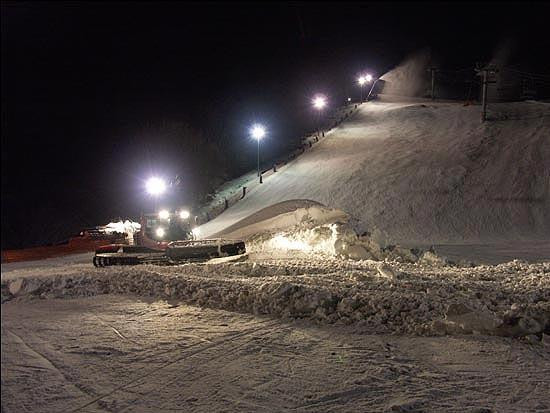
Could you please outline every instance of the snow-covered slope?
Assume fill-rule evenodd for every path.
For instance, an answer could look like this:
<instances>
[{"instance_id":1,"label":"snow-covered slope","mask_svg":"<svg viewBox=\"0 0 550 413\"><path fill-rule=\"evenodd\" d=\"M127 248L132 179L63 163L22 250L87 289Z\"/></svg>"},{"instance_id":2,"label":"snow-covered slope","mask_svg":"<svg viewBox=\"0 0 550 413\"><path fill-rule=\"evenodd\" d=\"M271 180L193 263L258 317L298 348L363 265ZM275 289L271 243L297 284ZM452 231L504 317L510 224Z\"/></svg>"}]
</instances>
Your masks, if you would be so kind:
<instances>
[{"instance_id":1,"label":"snow-covered slope","mask_svg":"<svg viewBox=\"0 0 550 413\"><path fill-rule=\"evenodd\" d=\"M357 231L383 230L392 241L425 243L519 239L550 239L550 104L523 102L490 105L492 121L480 124L480 106L465 106L459 103L420 101L397 102L386 99L365 104L348 120L327 134L326 138L297 159L249 190L245 198L213 220L201 227L201 235L206 236L222 233L224 229L268 206L285 200L309 199L346 212L351 216Z\"/></svg>"}]
</instances>

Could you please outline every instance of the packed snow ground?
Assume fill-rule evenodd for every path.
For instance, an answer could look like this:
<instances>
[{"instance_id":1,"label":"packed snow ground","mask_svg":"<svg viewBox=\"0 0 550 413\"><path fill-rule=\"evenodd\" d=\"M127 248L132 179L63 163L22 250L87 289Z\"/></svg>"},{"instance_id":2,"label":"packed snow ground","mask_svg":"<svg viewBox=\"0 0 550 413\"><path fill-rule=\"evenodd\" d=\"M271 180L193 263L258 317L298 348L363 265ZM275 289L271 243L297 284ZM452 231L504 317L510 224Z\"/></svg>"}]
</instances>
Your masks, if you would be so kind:
<instances>
[{"instance_id":1,"label":"packed snow ground","mask_svg":"<svg viewBox=\"0 0 550 413\"><path fill-rule=\"evenodd\" d=\"M550 407L547 395L550 373L549 347L521 343L514 339L498 337L405 337L370 334L355 327L324 327L298 321L284 321L231 312L201 308L168 301L129 296L105 295L91 298L13 301L2 305L2 412L173 412L231 412L286 411L309 412L522 412L547 411Z\"/></svg>"},{"instance_id":2,"label":"packed snow ground","mask_svg":"<svg viewBox=\"0 0 550 413\"><path fill-rule=\"evenodd\" d=\"M465 106L459 103L412 100L397 102L387 98L362 105L352 117L333 130L311 149L251 189L244 198L215 219L201 227L201 234L205 237L224 233L226 228L271 205L291 199L308 199L345 212L351 216L357 232L380 230L396 243L453 244L496 242L515 240L549 240L550 228L550 134L550 105L532 102L490 104L492 122L480 123L480 106Z\"/></svg>"}]
</instances>

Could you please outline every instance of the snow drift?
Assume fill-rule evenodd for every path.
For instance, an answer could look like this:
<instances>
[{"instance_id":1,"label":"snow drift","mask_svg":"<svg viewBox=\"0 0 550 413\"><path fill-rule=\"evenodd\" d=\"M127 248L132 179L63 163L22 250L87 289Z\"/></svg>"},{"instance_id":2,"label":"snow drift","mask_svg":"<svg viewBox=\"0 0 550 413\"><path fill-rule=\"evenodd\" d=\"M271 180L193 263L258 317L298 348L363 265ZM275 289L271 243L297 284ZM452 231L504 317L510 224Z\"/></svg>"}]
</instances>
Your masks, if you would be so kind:
<instances>
[{"instance_id":1,"label":"snow drift","mask_svg":"<svg viewBox=\"0 0 550 413\"><path fill-rule=\"evenodd\" d=\"M315 201L303 200L289 200L267 207L234 224L214 236L245 239L248 252L271 252L275 250L309 252L316 252L329 255L337 255L336 245L350 232L354 235L348 224L349 216L340 210L327 208Z\"/></svg>"},{"instance_id":2,"label":"snow drift","mask_svg":"<svg viewBox=\"0 0 550 413\"><path fill-rule=\"evenodd\" d=\"M426 101L390 102L382 95L381 100L364 104L351 118L327 133L326 137L302 155L265 179L263 184L251 187L245 198L202 227L200 232L207 238L274 204L295 199L308 199L345 212L356 233L379 231L387 235L391 242L428 244L466 242L486 242L508 240L549 240L550 234L550 105L533 102L492 104L489 109L492 121L481 124L479 106L466 106L456 103L434 103Z\"/></svg>"},{"instance_id":3,"label":"snow drift","mask_svg":"<svg viewBox=\"0 0 550 413\"><path fill-rule=\"evenodd\" d=\"M216 237L221 236L228 238L236 238L245 239L253 235L263 231L270 231L286 229L300 225L309 225L316 226L328 223L337 223L335 222L347 223L349 218L343 211L324 207L323 205L315 201L298 199L281 202L262 209L215 234Z\"/></svg>"},{"instance_id":4,"label":"snow drift","mask_svg":"<svg viewBox=\"0 0 550 413\"><path fill-rule=\"evenodd\" d=\"M113 267L98 269L82 264L14 270L2 274L1 287L2 301L48 298L66 298L105 294L149 296L192 303L206 307L288 318L302 318L325 324L339 323L363 326L371 333L390 333L430 335L476 333L507 336L539 335L550 332L550 263L532 264L516 261L496 266L480 266L473 268L460 268L428 263L375 262L371 260L356 261L310 257L301 259L211 264L188 264L171 267L146 265L134 267Z\"/></svg>"},{"instance_id":5,"label":"snow drift","mask_svg":"<svg viewBox=\"0 0 550 413\"><path fill-rule=\"evenodd\" d=\"M420 260L434 260L445 263L445 259L437 256L430 251L425 252L417 249L408 249L393 245L388 245L384 236L380 231L358 235L350 224L350 217L341 210L328 208L317 202L309 200L291 200L279 203L263 209L232 225L213 236L220 237L246 240L247 251L253 253L261 253L269 257L300 253L313 255L320 254L328 257L335 256L345 259L349 258L357 260L368 259L380 260L389 259L410 262L416 262Z\"/></svg>"}]
</instances>

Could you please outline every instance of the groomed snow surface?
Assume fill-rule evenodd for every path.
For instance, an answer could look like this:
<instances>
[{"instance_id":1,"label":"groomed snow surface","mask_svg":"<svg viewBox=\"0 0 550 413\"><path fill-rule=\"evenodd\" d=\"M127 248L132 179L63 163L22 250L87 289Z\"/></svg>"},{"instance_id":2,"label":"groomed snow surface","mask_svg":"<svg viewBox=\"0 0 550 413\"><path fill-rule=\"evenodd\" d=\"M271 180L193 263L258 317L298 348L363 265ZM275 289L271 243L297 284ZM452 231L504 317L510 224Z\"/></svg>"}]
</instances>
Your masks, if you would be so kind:
<instances>
[{"instance_id":1,"label":"groomed snow surface","mask_svg":"<svg viewBox=\"0 0 550 413\"><path fill-rule=\"evenodd\" d=\"M201 234L206 237L221 233L227 228L261 210L279 202L296 199L313 200L351 215L357 233L379 229L394 243L413 244L477 243L510 240L549 240L550 226L550 104L527 102L490 104L491 122L480 123L480 106L407 99L401 102L386 96L381 100L363 104L353 116L326 134L325 138L304 154L265 179L263 185L253 185L244 198L215 219L201 227Z\"/></svg>"},{"instance_id":2,"label":"groomed snow surface","mask_svg":"<svg viewBox=\"0 0 550 413\"><path fill-rule=\"evenodd\" d=\"M548 378L550 374L548 349L539 345L525 344L511 338L480 336L427 337L374 335L351 326L324 327L301 321L289 321L132 296L104 295L89 298L10 301L2 306L2 412L265 412L519 412L548 412Z\"/></svg>"}]
</instances>

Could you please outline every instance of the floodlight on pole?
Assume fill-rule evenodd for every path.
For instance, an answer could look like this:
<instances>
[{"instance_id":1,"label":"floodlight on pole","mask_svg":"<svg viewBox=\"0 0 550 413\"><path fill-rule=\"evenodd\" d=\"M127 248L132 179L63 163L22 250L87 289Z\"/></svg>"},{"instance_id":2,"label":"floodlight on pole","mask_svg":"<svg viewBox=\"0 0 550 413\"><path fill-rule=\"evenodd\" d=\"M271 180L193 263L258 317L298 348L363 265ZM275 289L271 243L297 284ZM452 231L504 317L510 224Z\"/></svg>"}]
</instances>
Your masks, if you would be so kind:
<instances>
[{"instance_id":1,"label":"floodlight on pole","mask_svg":"<svg viewBox=\"0 0 550 413\"><path fill-rule=\"evenodd\" d=\"M317 109L317 124L318 132L316 132L320 135L321 134L321 130L320 117L321 111L327 104L327 98L322 95L318 95L313 98L312 103L315 109Z\"/></svg>"},{"instance_id":2,"label":"floodlight on pole","mask_svg":"<svg viewBox=\"0 0 550 413\"><path fill-rule=\"evenodd\" d=\"M261 139L265 136L265 129L262 125L256 124L251 129L251 134L253 138L259 141Z\"/></svg>"},{"instance_id":3,"label":"floodlight on pole","mask_svg":"<svg viewBox=\"0 0 550 413\"><path fill-rule=\"evenodd\" d=\"M260 140L265 137L266 133L265 127L259 124L256 124L251 127L250 132L250 136L251 134L252 138L257 140L257 174L260 178L260 184L262 181L260 173Z\"/></svg>"},{"instance_id":4,"label":"floodlight on pole","mask_svg":"<svg viewBox=\"0 0 550 413\"><path fill-rule=\"evenodd\" d=\"M326 97L322 96L316 96L313 100L312 102L314 107L319 111L323 109L326 105L327 104Z\"/></svg>"},{"instance_id":5,"label":"floodlight on pole","mask_svg":"<svg viewBox=\"0 0 550 413\"><path fill-rule=\"evenodd\" d=\"M165 192L166 188L166 184L164 180L160 178L156 177L152 177L147 180L146 184L146 188L147 192L151 195L156 196L160 195Z\"/></svg>"},{"instance_id":6,"label":"floodlight on pole","mask_svg":"<svg viewBox=\"0 0 550 413\"><path fill-rule=\"evenodd\" d=\"M364 75L360 75L357 80L361 90L361 98L360 103L364 102L363 101L363 87L366 83L370 83L372 80L372 75L368 74Z\"/></svg>"}]
</instances>

